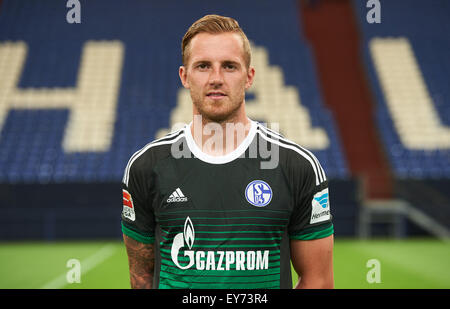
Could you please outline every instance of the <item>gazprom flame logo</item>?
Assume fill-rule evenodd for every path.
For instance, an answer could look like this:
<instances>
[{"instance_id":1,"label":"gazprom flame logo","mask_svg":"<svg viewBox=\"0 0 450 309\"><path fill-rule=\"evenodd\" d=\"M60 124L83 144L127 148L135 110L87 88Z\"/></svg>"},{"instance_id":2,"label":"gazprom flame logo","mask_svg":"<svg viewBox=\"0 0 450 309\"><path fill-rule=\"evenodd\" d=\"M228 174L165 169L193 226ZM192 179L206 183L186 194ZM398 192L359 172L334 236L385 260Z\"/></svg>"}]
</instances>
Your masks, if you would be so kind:
<instances>
[{"instance_id":1,"label":"gazprom flame logo","mask_svg":"<svg viewBox=\"0 0 450 309\"><path fill-rule=\"evenodd\" d=\"M190 250L192 247L194 242L195 236L195 231L192 222L188 216L185 222L184 227L184 231L183 236L184 234L184 239Z\"/></svg>"},{"instance_id":2,"label":"gazprom flame logo","mask_svg":"<svg viewBox=\"0 0 450 309\"><path fill-rule=\"evenodd\" d=\"M247 251L228 251L220 250L216 251L210 250L206 251L200 250L192 250L195 238L195 233L193 224L190 218L186 217L183 232L176 234L173 241L171 251L171 257L174 264L179 268L183 270L187 270L193 266L196 270L205 271L228 271L233 268L238 271L253 270L259 270L268 269L269 261L269 250ZM197 248L201 247L201 242ZM184 255L184 259L179 257ZM185 261L180 263L180 259Z\"/></svg>"},{"instance_id":3,"label":"gazprom flame logo","mask_svg":"<svg viewBox=\"0 0 450 309\"><path fill-rule=\"evenodd\" d=\"M172 260L175 264L175 265L181 269L187 269L191 267L194 263L194 251L191 250L194 243L195 237L195 231L191 220L188 215L184 224L184 228L183 233L178 233L174 238L171 253ZM189 263L183 266L179 264L178 257L179 252L181 248L185 247L186 246L190 249L184 251L184 256L189 258Z\"/></svg>"}]
</instances>

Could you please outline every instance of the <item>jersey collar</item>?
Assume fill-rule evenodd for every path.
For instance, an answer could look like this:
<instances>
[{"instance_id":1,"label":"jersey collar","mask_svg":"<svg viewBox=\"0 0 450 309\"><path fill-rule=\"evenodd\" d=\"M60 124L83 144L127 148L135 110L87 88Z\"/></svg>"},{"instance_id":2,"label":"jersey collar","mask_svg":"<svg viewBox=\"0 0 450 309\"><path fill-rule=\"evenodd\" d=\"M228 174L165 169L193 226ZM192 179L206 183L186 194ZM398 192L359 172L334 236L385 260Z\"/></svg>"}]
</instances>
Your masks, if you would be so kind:
<instances>
[{"instance_id":1,"label":"jersey collar","mask_svg":"<svg viewBox=\"0 0 450 309\"><path fill-rule=\"evenodd\" d=\"M192 122L187 125L184 129L187 143L188 146L193 155L202 161L212 164L223 164L228 163L238 158L243 154L249 146L253 140L256 134L257 128L257 123L249 118L251 126L248 134L241 144L233 151L223 156L213 156L205 153L198 147L193 138L191 131Z\"/></svg>"}]
</instances>

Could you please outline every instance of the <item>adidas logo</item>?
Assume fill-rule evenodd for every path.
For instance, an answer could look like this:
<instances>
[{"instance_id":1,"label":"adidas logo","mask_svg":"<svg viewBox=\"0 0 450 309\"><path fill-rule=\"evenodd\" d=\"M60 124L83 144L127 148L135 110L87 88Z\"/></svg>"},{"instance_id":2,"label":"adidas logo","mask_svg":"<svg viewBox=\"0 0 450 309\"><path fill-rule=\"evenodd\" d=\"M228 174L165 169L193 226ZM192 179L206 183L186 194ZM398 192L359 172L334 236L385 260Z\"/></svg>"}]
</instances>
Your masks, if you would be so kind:
<instances>
[{"instance_id":1,"label":"adidas logo","mask_svg":"<svg viewBox=\"0 0 450 309\"><path fill-rule=\"evenodd\" d=\"M167 200L168 203L175 202L185 202L188 200L181 191L180 188L177 188L169 197Z\"/></svg>"}]
</instances>

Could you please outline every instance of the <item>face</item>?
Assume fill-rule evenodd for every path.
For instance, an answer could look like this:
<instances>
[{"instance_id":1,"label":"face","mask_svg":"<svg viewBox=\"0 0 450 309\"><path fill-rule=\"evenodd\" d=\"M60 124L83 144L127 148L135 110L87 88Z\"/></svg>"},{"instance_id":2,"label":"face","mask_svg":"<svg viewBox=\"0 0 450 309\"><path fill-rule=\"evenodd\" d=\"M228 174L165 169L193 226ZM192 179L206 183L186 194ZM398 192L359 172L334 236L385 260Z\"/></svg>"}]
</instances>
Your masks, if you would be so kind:
<instances>
[{"instance_id":1,"label":"face","mask_svg":"<svg viewBox=\"0 0 450 309\"><path fill-rule=\"evenodd\" d=\"M186 64L180 68L179 72L182 83L185 88L189 89L193 103L194 115L199 114L208 120L218 122L222 122L245 113L244 105L245 91L252 85L254 74L254 68L247 69L245 64L243 42L239 34L235 33L224 33L218 34L200 33L193 38L188 46L189 50L189 56Z\"/></svg>"}]
</instances>

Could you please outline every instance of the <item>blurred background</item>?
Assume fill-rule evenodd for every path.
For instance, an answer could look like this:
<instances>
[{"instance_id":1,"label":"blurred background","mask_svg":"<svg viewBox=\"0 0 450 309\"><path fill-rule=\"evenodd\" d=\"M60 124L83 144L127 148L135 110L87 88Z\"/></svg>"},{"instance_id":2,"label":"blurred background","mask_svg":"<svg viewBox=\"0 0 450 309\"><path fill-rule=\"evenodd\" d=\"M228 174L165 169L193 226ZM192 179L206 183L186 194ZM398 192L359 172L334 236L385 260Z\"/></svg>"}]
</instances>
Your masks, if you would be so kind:
<instances>
[{"instance_id":1,"label":"blurred background","mask_svg":"<svg viewBox=\"0 0 450 309\"><path fill-rule=\"evenodd\" d=\"M450 0L353 0L248 0L244 1L188 0L145 1L141 0L0 0L0 288L129 288L127 258L121 239L121 179L129 157L148 142L171 130L176 123L191 121L191 103L178 78L178 68L181 64L181 38L194 21L207 14L219 14L236 18L251 41L256 79L246 98L248 117L269 124L278 123L281 134L314 152L329 177L330 199L335 229L334 267L336 288L450 288L450 25ZM77 269L72 259L80 262L80 280L72 276Z\"/></svg>"}]
</instances>

